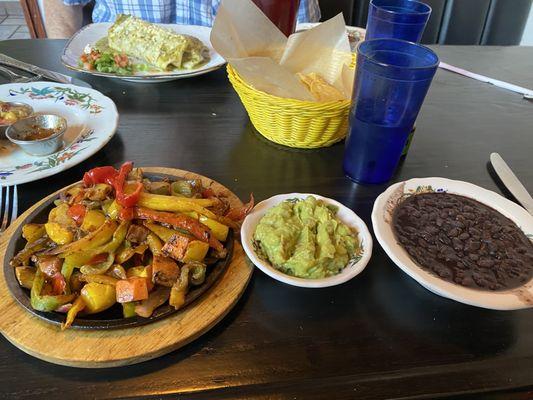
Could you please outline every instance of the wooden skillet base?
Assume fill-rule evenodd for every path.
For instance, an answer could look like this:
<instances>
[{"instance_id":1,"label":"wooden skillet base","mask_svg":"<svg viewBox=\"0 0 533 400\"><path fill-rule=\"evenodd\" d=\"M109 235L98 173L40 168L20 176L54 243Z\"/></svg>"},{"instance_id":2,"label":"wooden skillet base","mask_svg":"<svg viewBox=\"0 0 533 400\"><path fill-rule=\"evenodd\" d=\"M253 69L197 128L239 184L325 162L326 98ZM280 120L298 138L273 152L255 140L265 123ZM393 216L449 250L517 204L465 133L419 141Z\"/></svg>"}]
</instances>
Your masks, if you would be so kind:
<instances>
[{"instance_id":1,"label":"wooden skillet base","mask_svg":"<svg viewBox=\"0 0 533 400\"><path fill-rule=\"evenodd\" d=\"M237 302L243 293L250 279L253 269L246 257L240 243L235 242L233 259L225 272L210 290L181 312L160 321L140 327L120 330L77 330L71 329L61 332L59 328L32 315L21 307L12 296L8 289L2 267L0 270L0 331L10 342L23 351L35 357L56 364L85 368L115 367L133 364L152 359L178 349L202 335L222 319ZM143 168L145 172L166 174L181 177L201 179L205 186L211 186L217 193L225 193L233 207L242 204L238 198L225 187L207 178L185 171L166 168ZM14 231L31 212L47 199L35 205L18 218L0 238L0 261L3 266L6 247ZM57 196L60 191L49 196Z\"/></svg>"}]
</instances>

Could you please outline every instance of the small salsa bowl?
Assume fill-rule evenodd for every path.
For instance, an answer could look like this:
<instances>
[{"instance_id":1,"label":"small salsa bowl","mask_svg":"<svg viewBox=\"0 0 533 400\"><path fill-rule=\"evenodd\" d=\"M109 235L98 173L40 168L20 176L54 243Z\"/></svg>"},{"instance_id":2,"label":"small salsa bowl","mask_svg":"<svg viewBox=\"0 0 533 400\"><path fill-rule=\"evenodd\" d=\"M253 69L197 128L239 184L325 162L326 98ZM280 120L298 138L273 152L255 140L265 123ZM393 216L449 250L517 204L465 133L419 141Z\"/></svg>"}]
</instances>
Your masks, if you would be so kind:
<instances>
[{"instance_id":1,"label":"small salsa bowl","mask_svg":"<svg viewBox=\"0 0 533 400\"><path fill-rule=\"evenodd\" d=\"M353 211L335 200L314 194L291 193L287 194L276 195L257 204L252 211L246 218L241 228L241 239L242 245L247 255L254 264L267 275L281 282L294 286L310 288L320 288L333 286L341 284L350 280L363 271L371 257L372 249L372 237L366 225L361 218L356 215ZM284 273L272 266L269 261L263 259L255 252L253 241L253 237L256 227L261 219L268 210L286 200L295 198L304 199L311 195L329 205L333 205L338 208L337 217L345 224L358 232L358 238L362 248L362 255L351 261L337 274L329 277L316 279L295 277Z\"/></svg>"},{"instance_id":2,"label":"small salsa bowl","mask_svg":"<svg viewBox=\"0 0 533 400\"><path fill-rule=\"evenodd\" d=\"M0 123L0 139L4 139L6 134L6 131L8 127L24 118L30 117L34 112L33 108L29 105L25 103L19 102L0 102L0 106L4 106L21 108L27 115L26 116L21 118L14 122L10 123L1 123L1 120Z\"/></svg>"},{"instance_id":3,"label":"small salsa bowl","mask_svg":"<svg viewBox=\"0 0 533 400\"><path fill-rule=\"evenodd\" d=\"M67 129L67 123L66 119L58 115L52 114L45 114L41 115L36 115L17 121L6 129L6 137L12 142L20 146L23 151L31 155L38 156L43 156L51 154L59 150L63 144L63 138L64 134ZM40 139L29 140L25 138L29 131L40 128L47 129L56 129L57 131L50 136Z\"/></svg>"}]
</instances>

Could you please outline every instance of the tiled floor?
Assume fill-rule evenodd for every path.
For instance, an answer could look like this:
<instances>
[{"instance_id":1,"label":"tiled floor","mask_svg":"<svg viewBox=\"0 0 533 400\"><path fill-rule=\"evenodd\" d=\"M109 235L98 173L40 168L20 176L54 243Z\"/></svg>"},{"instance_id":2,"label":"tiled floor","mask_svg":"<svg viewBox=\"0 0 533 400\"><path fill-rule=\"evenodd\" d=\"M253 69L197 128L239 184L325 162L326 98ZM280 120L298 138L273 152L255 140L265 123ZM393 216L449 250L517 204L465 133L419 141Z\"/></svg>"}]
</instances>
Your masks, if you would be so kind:
<instances>
[{"instance_id":1,"label":"tiled floor","mask_svg":"<svg viewBox=\"0 0 533 400\"><path fill-rule=\"evenodd\" d=\"M0 40L11 39L21 39L30 38L29 32L25 22L22 9L18 1L8 2L0 1Z\"/></svg>"}]
</instances>

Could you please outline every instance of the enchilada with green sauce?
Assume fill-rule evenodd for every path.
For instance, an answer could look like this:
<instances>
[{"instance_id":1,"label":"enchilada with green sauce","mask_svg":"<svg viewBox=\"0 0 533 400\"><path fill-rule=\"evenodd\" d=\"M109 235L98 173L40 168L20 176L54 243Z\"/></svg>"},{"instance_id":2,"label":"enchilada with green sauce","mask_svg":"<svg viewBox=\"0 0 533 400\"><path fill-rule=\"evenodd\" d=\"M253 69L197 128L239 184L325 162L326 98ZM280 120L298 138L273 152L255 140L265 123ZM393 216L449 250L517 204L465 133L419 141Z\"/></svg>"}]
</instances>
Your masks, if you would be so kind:
<instances>
[{"instance_id":1,"label":"enchilada with green sauce","mask_svg":"<svg viewBox=\"0 0 533 400\"><path fill-rule=\"evenodd\" d=\"M173 31L129 15L120 15L108 31L107 41L110 48L115 51L137 58L141 59L163 71L178 69L191 69L196 68L209 61L209 49L198 39L188 35L178 34Z\"/></svg>"}]
</instances>

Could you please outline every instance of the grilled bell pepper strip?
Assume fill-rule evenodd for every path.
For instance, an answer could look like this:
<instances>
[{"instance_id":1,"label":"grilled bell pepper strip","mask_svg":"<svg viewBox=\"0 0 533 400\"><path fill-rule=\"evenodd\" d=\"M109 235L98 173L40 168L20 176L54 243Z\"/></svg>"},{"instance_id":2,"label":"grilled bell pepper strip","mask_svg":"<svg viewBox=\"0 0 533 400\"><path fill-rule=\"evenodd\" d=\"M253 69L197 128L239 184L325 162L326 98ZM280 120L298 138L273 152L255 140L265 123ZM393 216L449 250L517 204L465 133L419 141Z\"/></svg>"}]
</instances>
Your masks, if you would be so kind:
<instances>
[{"instance_id":1,"label":"grilled bell pepper strip","mask_svg":"<svg viewBox=\"0 0 533 400\"><path fill-rule=\"evenodd\" d=\"M97 167L92 169L84 174L83 181L86 186L91 186L100 183L106 183L112 186L117 175L118 175L118 171L114 168L110 166L105 166L103 167Z\"/></svg>"},{"instance_id":2,"label":"grilled bell pepper strip","mask_svg":"<svg viewBox=\"0 0 533 400\"><path fill-rule=\"evenodd\" d=\"M64 330L70 327L78 313L82 311L85 307L85 302L84 302L82 297L78 296L67 313L66 321L65 322L61 324L61 330Z\"/></svg>"},{"instance_id":3,"label":"grilled bell pepper strip","mask_svg":"<svg viewBox=\"0 0 533 400\"><path fill-rule=\"evenodd\" d=\"M132 207L136 205L139 199L143 186L141 182L137 182L136 186L132 193L126 195L125 189L126 179L128 175L133 169L133 162L125 162L120 168L118 174L114 180L114 184L115 192L117 203L124 207L128 208Z\"/></svg>"},{"instance_id":4,"label":"grilled bell pepper strip","mask_svg":"<svg viewBox=\"0 0 533 400\"><path fill-rule=\"evenodd\" d=\"M210 207L216 204L218 202L213 199L206 199L186 198L142 192L139 197L138 205L160 211L186 212L191 211L204 212L206 207Z\"/></svg>"},{"instance_id":5,"label":"grilled bell pepper strip","mask_svg":"<svg viewBox=\"0 0 533 400\"><path fill-rule=\"evenodd\" d=\"M74 294L66 295L59 295L55 296L49 295L41 295L42 290L45 282L45 277L43 273L38 269L37 269L35 277L31 291L30 299L32 308L39 311L43 311L47 312L52 311L58 308L58 307L71 301L75 296Z\"/></svg>"},{"instance_id":6,"label":"grilled bell pepper strip","mask_svg":"<svg viewBox=\"0 0 533 400\"><path fill-rule=\"evenodd\" d=\"M88 249L95 248L104 244L110 240L117 228L117 222L107 219L101 227L78 240L62 246L60 246L46 253L52 255L63 253L68 254Z\"/></svg>"},{"instance_id":7,"label":"grilled bell pepper strip","mask_svg":"<svg viewBox=\"0 0 533 400\"><path fill-rule=\"evenodd\" d=\"M223 246L211 233L210 229L195 219L185 215L177 215L172 213L156 211L141 207L135 207L134 212L135 218L139 219L150 220L171 225L177 228L184 229L189 232L195 237L200 240L209 243L209 245L218 251L222 250Z\"/></svg>"},{"instance_id":8,"label":"grilled bell pepper strip","mask_svg":"<svg viewBox=\"0 0 533 400\"><path fill-rule=\"evenodd\" d=\"M70 292L69 283L73 272L76 267L80 267L97 255L105 253L114 253L124 241L130 224L129 222L121 222L117 229L113 233L112 240L108 243L98 247L92 248L89 246L82 251L70 253L65 255L65 259L62 268L61 272L67 283L66 290L68 294ZM97 243L93 241L92 244ZM59 255L61 258L62 254Z\"/></svg>"},{"instance_id":9,"label":"grilled bell pepper strip","mask_svg":"<svg viewBox=\"0 0 533 400\"><path fill-rule=\"evenodd\" d=\"M40 251L45 249L51 245L52 243L48 237L44 236L31 243L27 244L26 247L16 254L10 262L10 265L14 267L19 266L28 265L30 260L31 256Z\"/></svg>"}]
</instances>

